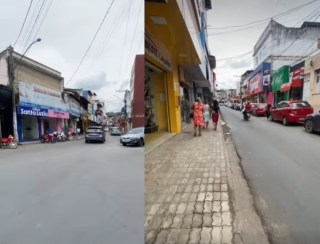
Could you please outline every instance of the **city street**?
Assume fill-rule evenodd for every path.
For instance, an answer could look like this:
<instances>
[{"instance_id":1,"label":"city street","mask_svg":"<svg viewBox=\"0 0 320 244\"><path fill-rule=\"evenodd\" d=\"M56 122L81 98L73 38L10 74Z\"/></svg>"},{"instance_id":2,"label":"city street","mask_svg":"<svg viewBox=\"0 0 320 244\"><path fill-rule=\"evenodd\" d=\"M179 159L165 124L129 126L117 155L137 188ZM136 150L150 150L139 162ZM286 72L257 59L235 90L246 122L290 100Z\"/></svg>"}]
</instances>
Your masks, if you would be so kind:
<instances>
[{"instance_id":1,"label":"city street","mask_svg":"<svg viewBox=\"0 0 320 244\"><path fill-rule=\"evenodd\" d=\"M293 244L308 243L319 243L320 235L320 214L319 210L320 202L320 196L318 188L320 184L320 165L319 146L320 136L306 133L303 127L294 125L286 127L279 123L267 121L265 117L251 117L250 122L243 121L241 112L224 107L221 107L221 111L225 121L230 129L231 135L234 141L241 159L242 166L252 191L255 197L259 212L261 213L271 235L274 243L289 243Z\"/></svg>"},{"instance_id":2,"label":"city street","mask_svg":"<svg viewBox=\"0 0 320 244\"><path fill-rule=\"evenodd\" d=\"M144 232L143 226L144 215L144 149L137 147L123 147L119 142L119 137L111 137L108 133L105 144L96 143L85 144L84 140L51 144L42 144L24 145L15 150L0 150L0 244L68 244L75 243L79 244L124 243L143 244Z\"/></svg>"}]
</instances>

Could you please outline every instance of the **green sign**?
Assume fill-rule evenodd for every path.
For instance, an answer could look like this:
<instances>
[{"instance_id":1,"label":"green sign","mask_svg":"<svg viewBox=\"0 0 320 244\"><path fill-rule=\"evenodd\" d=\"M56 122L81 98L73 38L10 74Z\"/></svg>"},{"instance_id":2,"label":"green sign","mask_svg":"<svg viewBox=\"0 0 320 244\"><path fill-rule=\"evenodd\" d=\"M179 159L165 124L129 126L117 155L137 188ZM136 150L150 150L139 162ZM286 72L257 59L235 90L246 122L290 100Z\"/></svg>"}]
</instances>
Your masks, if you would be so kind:
<instances>
[{"instance_id":1,"label":"green sign","mask_svg":"<svg viewBox=\"0 0 320 244\"><path fill-rule=\"evenodd\" d=\"M289 66L282 66L282 67L275 71L272 76L272 92L279 92L281 88L281 85L289 82L290 68Z\"/></svg>"}]
</instances>

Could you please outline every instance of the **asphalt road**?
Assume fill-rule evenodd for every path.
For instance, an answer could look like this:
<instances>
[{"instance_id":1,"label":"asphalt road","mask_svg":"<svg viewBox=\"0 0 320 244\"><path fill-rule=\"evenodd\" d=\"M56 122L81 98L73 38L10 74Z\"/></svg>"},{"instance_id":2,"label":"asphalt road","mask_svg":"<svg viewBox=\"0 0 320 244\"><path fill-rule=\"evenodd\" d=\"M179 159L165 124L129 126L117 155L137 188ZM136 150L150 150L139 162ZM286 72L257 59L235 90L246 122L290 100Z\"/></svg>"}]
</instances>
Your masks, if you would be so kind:
<instances>
[{"instance_id":1,"label":"asphalt road","mask_svg":"<svg viewBox=\"0 0 320 244\"><path fill-rule=\"evenodd\" d=\"M279 123L267 121L264 117L257 118L253 117L247 122L242 120L242 116L239 111L235 111L222 106L221 110L224 118L230 128L231 135L236 145L239 154L242 160L242 166L256 201L258 209L262 216L275 243L306 244L316 244L320 243L320 135L307 134L302 126L290 126L286 127Z\"/></svg>"},{"instance_id":2,"label":"asphalt road","mask_svg":"<svg viewBox=\"0 0 320 244\"><path fill-rule=\"evenodd\" d=\"M0 244L102 244L106 243L119 244L127 243L138 244L144 243L144 149L136 147L124 147L119 144L119 137L112 137L108 135L106 143L85 144L84 140L51 144L38 144L22 146L15 150L0 150Z\"/></svg>"}]
</instances>

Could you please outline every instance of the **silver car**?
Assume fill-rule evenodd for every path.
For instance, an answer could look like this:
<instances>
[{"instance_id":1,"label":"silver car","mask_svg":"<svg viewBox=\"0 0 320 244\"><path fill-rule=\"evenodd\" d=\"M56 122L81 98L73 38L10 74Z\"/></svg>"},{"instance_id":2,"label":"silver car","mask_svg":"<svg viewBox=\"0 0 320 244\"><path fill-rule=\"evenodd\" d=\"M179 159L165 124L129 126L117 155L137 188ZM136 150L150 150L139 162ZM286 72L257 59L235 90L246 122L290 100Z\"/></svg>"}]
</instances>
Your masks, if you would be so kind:
<instances>
[{"instance_id":1,"label":"silver car","mask_svg":"<svg viewBox=\"0 0 320 244\"><path fill-rule=\"evenodd\" d=\"M129 145L133 145L144 146L144 127L139 127L131 130L126 134L121 136L120 139L120 143L124 146Z\"/></svg>"}]
</instances>

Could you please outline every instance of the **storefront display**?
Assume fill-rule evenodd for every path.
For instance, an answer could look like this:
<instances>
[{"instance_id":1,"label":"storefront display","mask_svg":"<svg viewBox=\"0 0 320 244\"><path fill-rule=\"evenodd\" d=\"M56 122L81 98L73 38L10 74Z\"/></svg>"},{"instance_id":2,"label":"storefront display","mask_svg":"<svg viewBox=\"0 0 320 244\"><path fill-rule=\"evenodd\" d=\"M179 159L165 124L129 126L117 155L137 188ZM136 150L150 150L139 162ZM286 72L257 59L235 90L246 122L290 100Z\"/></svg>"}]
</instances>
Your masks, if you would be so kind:
<instances>
[{"instance_id":1,"label":"storefront display","mask_svg":"<svg viewBox=\"0 0 320 244\"><path fill-rule=\"evenodd\" d=\"M154 132L158 130L158 126L156 123L155 118L154 97L152 90L151 77L151 73L149 68L145 68L145 82L144 91L145 106L144 104L145 110L145 133L150 133Z\"/></svg>"}]
</instances>

